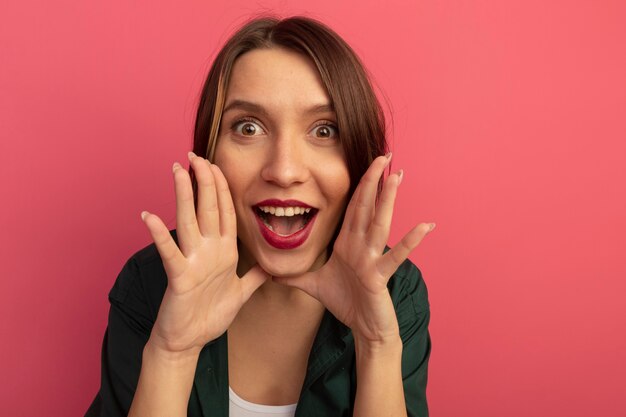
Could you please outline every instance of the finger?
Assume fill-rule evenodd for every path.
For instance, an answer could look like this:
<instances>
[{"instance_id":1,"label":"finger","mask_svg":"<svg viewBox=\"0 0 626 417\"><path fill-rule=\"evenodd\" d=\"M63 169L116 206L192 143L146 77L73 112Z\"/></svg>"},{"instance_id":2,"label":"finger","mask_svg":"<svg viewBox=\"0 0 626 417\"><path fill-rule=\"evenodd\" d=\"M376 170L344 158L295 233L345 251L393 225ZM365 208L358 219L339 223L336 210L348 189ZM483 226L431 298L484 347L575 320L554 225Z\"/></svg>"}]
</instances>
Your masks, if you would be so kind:
<instances>
[{"instance_id":1,"label":"finger","mask_svg":"<svg viewBox=\"0 0 626 417\"><path fill-rule=\"evenodd\" d=\"M402 179L403 172L399 171L398 173L391 175L385 180L383 188L374 217L368 232L367 242L381 253L389 237L390 230L394 206L398 188Z\"/></svg>"},{"instance_id":2,"label":"finger","mask_svg":"<svg viewBox=\"0 0 626 417\"><path fill-rule=\"evenodd\" d=\"M269 279L270 275L268 274L257 264L246 273L240 280L243 292L243 302L246 303L253 293L265 282Z\"/></svg>"},{"instance_id":3,"label":"finger","mask_svg":"<svg viewBox=\"0 0 626 417\"><path fill-rule=\"evenodd\" d=\"M391 158L391 152L388 155L379 157L374 160L362 178L357 188L358 194L356 191L354 196L350 203L355 205L351 210L351 217L348 224L349 230L359 233L366 233L374 215L378 185L380 179Z\"/></svg>"},{"instance_id":4,"label":"finger","mask_svg":"<svg viewBox=\"0 0 626 417\"><path fill-rule=\"evenodd\" d=\"M344 219L344 224L348 229L352 231L352 228L355 208L357 199L359 198L360 188L357 186L353 193L351 198L346 208Z\"/></svg>"},{"instance_id":5,"label":"finger","mask_svg":"<svg viewBox=\"0 0 626 417\"><path fill-rule=\"evenodd\" d=\"M149 231L162 260L166 272L169 278L178 276L184 269L186 264L186 260L173 239L168 229L159 217L146 211L141 213L142 219Z\"/></svg>"},{"instance_id":6,"label":"finger","mask_svg":"<svg viewBox=\"0 0 626 417\"><path fill-rule=\"evenodd\" d=\"M362 193L363 187L362 185L363 181L363 177L356 188L346 209L345 218L345 222L352 231L353 221L355 214L357 203L363 198ZM383 157L379 157L378 159L383 158L391 159L391 152ZM372 168L372 167L377 160L373 161L368 170Z\"/></svg>"},{"instance_id":7,"label":"finger","mask_svg":"<svg viewBox=\"0 0 626 417\"><path fill-rule=\"evenodd\" d=\"M173 167L174 180L175 184L176 204L177 233L179 237L179 243L183 254L188 254L191 249L195 246L200 239L200 234L197 223L194 204L193 191L189 174L180 164L175 163Z\"/></svg>"},{"instance_id":8,"label":"finger","mask_svg":"<svg viewBox=\"0 0 626 417\"><path fill-rule=\"evenodd\" d=\"M236 214L229 188L227 181L222 172L217 165L211 164L210 168L212 170L215 181L217 193L217 198L220 216L219 219L220 225L220 232L222 236L229 235L236 236Z\"/></svg>"},{"instance_id":9,"label":"finger","mask_svg":"<svg viewBox=\"0 0 626 417\"><path fill-rule=\"evenodd\" d=\"M210 163L203 158L196 156L193 152L189 152L189 160L197 180L197 220L199 231L203 236L215 235L219 234L219 215L216 191L216 186L213 173L210 167Z\"/></svg>"},{"instance_id":10,"label":"finger","mask_svg":"<svg viewBox=\"0 0 626 417\"><path fill-rule=\"evenodd\" d=\"M379 269L381 274L386 277L390 277L397 269L400 265L409 255L412 250L420 244L424 237L434 229L435 225L434 223L421 223L406 234L399 243L383 255Z\"/></svg>"},{"instance_id":11,"label":"finger","mask_svg":"<svg viewBox=\"0 0 626 417\"><path fill-rule=\"evenodd\" d=\"M285 285L291 287L300 289L309 295L319 300L319 290L318 286L319 280L317 279L315 274L308 273L301 276L291 277L273 277L272 280L280 284Z\"/></svg>"}]
</instances>

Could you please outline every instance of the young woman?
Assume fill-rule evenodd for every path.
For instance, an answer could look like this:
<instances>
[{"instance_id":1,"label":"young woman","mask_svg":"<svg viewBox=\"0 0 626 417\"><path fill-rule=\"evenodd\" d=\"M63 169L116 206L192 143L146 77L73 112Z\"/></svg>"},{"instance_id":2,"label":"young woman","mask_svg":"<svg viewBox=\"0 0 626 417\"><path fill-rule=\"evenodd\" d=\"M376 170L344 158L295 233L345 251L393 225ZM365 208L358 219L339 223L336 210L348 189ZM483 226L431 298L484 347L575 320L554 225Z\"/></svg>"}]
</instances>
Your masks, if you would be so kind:
<instances>
[{"instance_id":1,"label":"young woman","mask_svg":"<svg viewBox=\"0 0 626 417\"><path fill-rule=\"evenodd\" d=\"M416 267L405 259L435 225L423 223L409 232L393 249L386 248L395 196L402 179L402 170L382 178L392 156L386 153L384 118L360 60L340 37L322 24L306 18L264 19L249 22L228 41L216 58L203 89L197 115L193 154L189 154L190 173L176 162L173 167L177 208L177 230L171 233L157 216L144 211L141 216L155 243L134 255L122 270L110 294L111 308L102 354L102 386L87 415L129 416L427 416L425 391L430 343L428 333L429 311L426 288Z\"/></svg>"}]
</instances>

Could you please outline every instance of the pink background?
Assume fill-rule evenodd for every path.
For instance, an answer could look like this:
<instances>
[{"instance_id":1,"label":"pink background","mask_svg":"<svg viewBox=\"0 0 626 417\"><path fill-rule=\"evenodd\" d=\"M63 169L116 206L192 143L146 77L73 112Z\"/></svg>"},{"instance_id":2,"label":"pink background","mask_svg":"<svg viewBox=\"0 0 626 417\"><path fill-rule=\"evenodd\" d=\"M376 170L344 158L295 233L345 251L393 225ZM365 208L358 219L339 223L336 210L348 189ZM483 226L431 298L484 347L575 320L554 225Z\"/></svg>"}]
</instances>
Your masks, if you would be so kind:
<instances>
[{"instance_id":1,"label":"pink background","mask_svg":"<svg viewBox=\"0 0 626 417\"><path fill-rule=\"evenodd\" d=\"M433 346L429 385L430 410L433 417L540 416L626 416L626 186L626 4L622 1L347 1L256 1L230 0L212 4L199 1L33 1L0 4L0 102L2 202L0 210L3 279L0 294L0 414L4 416L81 416L98 389L100 348L108 310L107 293L127 257L150 241L138 214L145 209L161 214L173 228L174 205L170 169L173 160L183 161L190 144L196 98L211 57L230 31L251 14L265 9L287 15L304 12L330 24L354 46L391 102L394 116L394 167L406 170L397 207L392 243L415 222L434 220L439 227L411 257L422 268L430 290Z\"/></svg>"}]
</instances>

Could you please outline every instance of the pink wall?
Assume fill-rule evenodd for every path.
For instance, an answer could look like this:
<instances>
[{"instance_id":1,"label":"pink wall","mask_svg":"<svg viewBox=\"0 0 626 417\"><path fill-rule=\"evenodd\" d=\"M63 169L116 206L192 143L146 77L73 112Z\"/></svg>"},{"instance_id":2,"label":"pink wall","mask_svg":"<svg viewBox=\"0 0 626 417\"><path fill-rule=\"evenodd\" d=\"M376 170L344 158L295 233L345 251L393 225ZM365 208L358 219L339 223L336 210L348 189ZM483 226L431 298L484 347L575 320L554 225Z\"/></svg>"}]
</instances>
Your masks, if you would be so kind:
<instances>
[{"instance_id":1,"label":"pink wall","mask_svg":"<svg viewBox=\"0 0 626 417\"><path fill-rule=\"evenodd\" d=\"M0 4L0 174L4 204L0 207L2 265L5 270L0 293L0 414L4 416L81 416L98 387L100 346L108 311L107 293L126 258L149 241L138 214L145 208L173 220L174 203L169 169L174 160L183 161L190 146L195 97L212 55L228 31L261 6L287 15L304 12L327 22L354 45L391 101L395 117L394 166L405 170L392 241L417 221L434 219L439 227L411 257L423 269L431 293L433 345L429 389L432 417L539 416L626 416L626 215L626 7L624 1L353 1L260 1L229 0L213 4L201 1L101 2L38 0Z\"/></svg>"}]
</instances>

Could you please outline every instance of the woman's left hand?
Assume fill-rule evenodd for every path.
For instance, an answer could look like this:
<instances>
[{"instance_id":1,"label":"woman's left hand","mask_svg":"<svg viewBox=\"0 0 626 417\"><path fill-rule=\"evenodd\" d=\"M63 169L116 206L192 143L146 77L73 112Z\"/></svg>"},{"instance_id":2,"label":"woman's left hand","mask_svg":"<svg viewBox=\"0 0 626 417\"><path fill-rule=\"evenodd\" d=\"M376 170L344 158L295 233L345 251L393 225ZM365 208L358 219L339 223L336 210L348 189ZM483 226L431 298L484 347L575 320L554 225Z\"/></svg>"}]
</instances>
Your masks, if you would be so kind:
<instances>
[{"instance_id":1,"label":"woman's left hand","mask_svg":"<svg viewBox=\"0 0 626 417\"><path fill-rule=\"evenodd\" d=\"M330 257L324 266L318 270L301 276L274 278L276 282L299 288L317 299L338 319L351 328L356 341L371 345L399 340L399 330L394 308L387 286L388 280L410 253L433 228L434 224L422 223L407 233L400 242L383 255L389 234L395 199L398 187L402 180L402 171L388 176L385 181L377 205L376 200L379 180L391 160L390 155L376 158L370 166L358 185L346 210L344 221Z\"/></svg>"}]
</instances>

